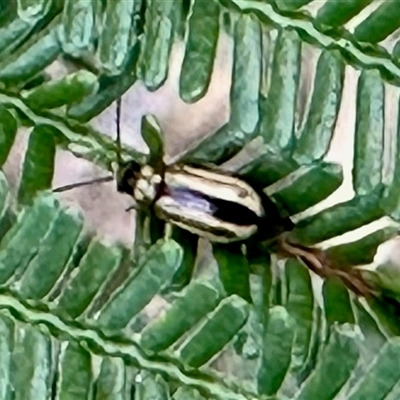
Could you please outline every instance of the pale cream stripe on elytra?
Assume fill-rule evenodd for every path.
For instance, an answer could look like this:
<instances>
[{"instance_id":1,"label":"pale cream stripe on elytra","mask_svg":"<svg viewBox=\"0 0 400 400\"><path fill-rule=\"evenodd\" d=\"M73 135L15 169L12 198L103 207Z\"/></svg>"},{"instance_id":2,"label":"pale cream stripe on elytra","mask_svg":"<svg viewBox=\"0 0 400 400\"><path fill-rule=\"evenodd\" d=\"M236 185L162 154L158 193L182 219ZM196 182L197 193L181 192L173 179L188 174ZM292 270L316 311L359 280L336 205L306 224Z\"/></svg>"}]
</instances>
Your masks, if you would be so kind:
<instances>
[{"instance_id":1,"label":"pale cream stripe on elytra","mask_svg":"<svg viewBox=\"0 0 400 400\"><path fill-rule=\"evenodd\" d=\"M196 190L209 196L237 203L246 207L255 213L259 216L264 216L264 211L260 198L253 188L244 182L238 179L219 174L212 173L208 171L196 170L197 174L187 173L195 171L193 168L184 167L184 171L178 169L172 170L168 170L165 174L164 178L168 187L186 187L192 190ZM203 177L200 175L204 173Z\"/></svg>"},{"instance_id":2,"label":"pale cream stripe on elytra","mask_svg":"<svg viewBox=\"0 0 400 400\"><path fill-rule=\"evenodd\" d=\"M172 198L167 196L162 196L155 204L155 212L158 217L169 221L169 222L200 236L208 238L210 240L225 243L237 240L242 240L246 239L252 235L258 230L256 225L239 226L235 224L220 220L204 212L190 208L191 207L184 208ZM225 237L211 233L213 229L221 229L225 230L235 237Z\"/></svg>"}]
</instances>

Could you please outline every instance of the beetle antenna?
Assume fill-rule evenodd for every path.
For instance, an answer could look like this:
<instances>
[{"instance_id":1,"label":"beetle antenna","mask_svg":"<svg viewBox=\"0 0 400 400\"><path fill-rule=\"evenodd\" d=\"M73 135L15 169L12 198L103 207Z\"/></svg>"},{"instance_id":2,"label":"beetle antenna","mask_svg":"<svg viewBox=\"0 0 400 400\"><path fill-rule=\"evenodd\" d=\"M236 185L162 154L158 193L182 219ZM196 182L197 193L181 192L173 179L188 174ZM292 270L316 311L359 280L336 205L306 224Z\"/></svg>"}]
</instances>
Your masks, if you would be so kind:
<instances>
[{"instance_id":1,"label":"beetle antenna","mask_svg":"<svg viewBox=\"0 0 400 400\"><path fill-rule=\"evenodd\" d=\"M75 188L89 185L97 183L101 183L113 181L115 177L111 176L109 176L105 177L95 178L90 180L72 184L67 185L63 186L53 189L53 192L61 192L70 190Z\"/></svg>"},{"instance_id":2,"label":"beetle antenna","mask_svg":"<svg viewBox=\"0 0 400 400\"><path fill-rule=\"evenodd\" d=\"M121 153L122 153L121 138L121 108L122 104L121 97L119 97L116 101L116 136L117 156L117 160L119 168L122 164Z\"/></svg>"}]
</instances>

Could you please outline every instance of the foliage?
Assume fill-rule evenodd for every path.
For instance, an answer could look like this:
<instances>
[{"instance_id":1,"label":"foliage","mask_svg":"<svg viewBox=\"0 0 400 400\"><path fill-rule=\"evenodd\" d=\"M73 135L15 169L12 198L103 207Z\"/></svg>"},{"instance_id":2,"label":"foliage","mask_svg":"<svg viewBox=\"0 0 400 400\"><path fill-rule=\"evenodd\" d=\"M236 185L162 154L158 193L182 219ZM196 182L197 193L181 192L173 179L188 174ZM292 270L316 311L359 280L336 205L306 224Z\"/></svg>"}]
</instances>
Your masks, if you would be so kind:
<instances>
[{"instance_id":1,"label":"foliage","mask_svg":"<svg viewBox=\"0 0 400 400\"><path fill-rule=\"evenodd\" d=\"M232 38L234 59L230 97L231 112L228 124L194 145L182 156L184 160L222 164L255 138L259 138L258 155L236 172L264 187L275 184L268 192L293 215L309 209L332 194L343 182L342 167L324 159L331 143L343 98L349 92L347 71L359 70L355 103L353 178L354 198L301 218L292 236L307 245L321 244L345 268L370 263L378 245L398 232L400 166L398 154L398 128L387 143L385 114L389 106L385 92L395 93L397 107L400 71L398 42L391 53L381 43L399 27L399 9L393 1L370 6L371 0L325 1L314 13L311 0L198 0L194 1L86 0L14 0L0 5L0 166L6 161L20 125L32 126L23 165L16 212L4 175L0 176L0 399L154 399L249 399L256 398L335 399L398 399L400 391L398 320L388 303L356 298L336 280L324 281L320 298L308 271L295 260L278 263L276 259L244 257L242 253L214 247L216 267L192 279L198 240L175 230L172 240L163 238L133 254L125 248L107 246L84 234L82 217L73 210L62 208L54 196L44 191L50 188L57 145L108 169L116 158L116 144L87 123L141 78L150 91L160 88L167 76L172 42L185 39L185 54L180 79L180 96L193 103L205 95L210 81L219 33L223 31ZM83 69L57 80L50 80L44 68L62 57L81 63ZM158 299L168 303L165 313L151 321L144 307ZM308 91L301 90L308 53L312 55L314 80ZM121 157L144 163L146 155L125 146ZM143 123L144 136L156 144L158 132L155 124ZM366 17L350 32L345 25L364 10ZM368 231L349 241L345 234L366 226ZM389 163L384 163L387 152L393 152ZM343 234L335 243L329 240Z\"/></svg>"}]
</instances>

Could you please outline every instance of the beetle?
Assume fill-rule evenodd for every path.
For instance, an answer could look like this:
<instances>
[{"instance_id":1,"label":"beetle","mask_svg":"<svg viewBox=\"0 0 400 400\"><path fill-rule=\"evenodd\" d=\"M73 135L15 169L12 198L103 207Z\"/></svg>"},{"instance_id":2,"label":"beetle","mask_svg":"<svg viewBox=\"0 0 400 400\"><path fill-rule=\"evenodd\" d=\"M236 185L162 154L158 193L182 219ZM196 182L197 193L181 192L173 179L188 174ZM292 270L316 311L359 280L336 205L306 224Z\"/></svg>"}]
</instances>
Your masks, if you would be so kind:
<instances>
[{"instance_id":1,"label":"beetle","mask_svg":"<svg viewBox=\"0 0 400 400\"><path fill-rule=\"evenodd\" d=\"M333 263L322 250L307 247L289 240L287 235L295 226L289 216L284 214L277 204L260 189L238 177L210 167L182 164L165 165L160 159L160 153L153 163L142 165L133 160L123 163L120 158L120 101L117 101L117 128L118 166L115 175L61 187L53 191L59 192L94 183L116 180L118 192L132 196L135 204L128 209L147 210L159 219L216 243L227 244L235 242L253 246L266 241L270 246L270 250L285 258L298 258L311 270L323 278L336 276L350 289L361 296L376 295L376 291L363 278L360 272L356 270L344 271Z\"/></svg>"}]
</instances>

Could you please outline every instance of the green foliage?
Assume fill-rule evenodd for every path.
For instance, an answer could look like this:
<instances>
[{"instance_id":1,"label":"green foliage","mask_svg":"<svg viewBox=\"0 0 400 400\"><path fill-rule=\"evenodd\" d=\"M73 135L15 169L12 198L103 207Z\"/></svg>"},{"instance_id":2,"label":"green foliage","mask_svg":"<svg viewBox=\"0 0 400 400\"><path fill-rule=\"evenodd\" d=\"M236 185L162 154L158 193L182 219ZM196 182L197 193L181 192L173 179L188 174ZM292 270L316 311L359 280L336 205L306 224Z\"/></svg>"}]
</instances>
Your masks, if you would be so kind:
<instances>
[{"instance_id":1,"label":"green foliage","mask_svg":"<svg viewBox=\"0 0 400 400\"><path fill-rule=\"evenodd\" d=\"M181 0L177 1L147 0L29 0L14 0L0 6L0 168L5 164L20 126L31 128L21 168L21 179L15 198L4 175L0 171L0 399L226 399L346 399L398 400L400 389L399 316L391 303L356 298L337 280L326 279L319 294L310 273L297 261L279 261L267 254L247 254L239 247L213 246L214 261L196 271L197 238L178 230L164 238L162 225L139 213L135 249L108 246L85 233L82 215L61 206L50 190L57 146L107 169L116 161L116 144L88 123L140 79L151 92L157 90L167 79L173 41L186 40L179 89L183 101L196 102L206 94L211 78L219 34L230 36L233 60L229 121L221 128L191 146L182 156L182 160L222 165L256 137L259 145L253 159L235 172L261 187L268 187L267 191L291 216L307 210L331 195L344 181L342 166L325 159L337 126L344 97L354 91L355 124L346 126L347 133L354 136L352 173L354 197L301 218L291 236L306 245L321 244L343 269L370 263L379 244L398 233L400 209L400 126L387 142L387 114L391 109L385 91L394 93L397 108L400 81L399 42L390 52L383 41L400 26L396 2L383 2L369 10L370 0L326 1L313 12L316 0ZM142 134L152 151L149 156L123 145L121 158L142 163L161 158L163 135L156 120L143 115ZM54 80L44 71L53 61L69 59L81 64L81 70ZM152 319L145 308L162 299L165 311ZM354 68L360 71L356 89L348 86L347 72ZM334 238L363 227L369 228L355 239ZM351 32L345 23L364 14ZM303 88L306 69L312 69L310 85ZM315 63L306 63L309 54Z\"/></svg>"}]
</instances>

